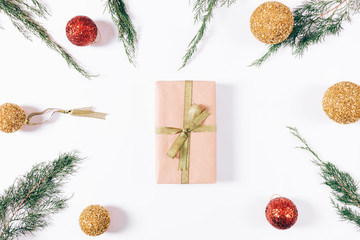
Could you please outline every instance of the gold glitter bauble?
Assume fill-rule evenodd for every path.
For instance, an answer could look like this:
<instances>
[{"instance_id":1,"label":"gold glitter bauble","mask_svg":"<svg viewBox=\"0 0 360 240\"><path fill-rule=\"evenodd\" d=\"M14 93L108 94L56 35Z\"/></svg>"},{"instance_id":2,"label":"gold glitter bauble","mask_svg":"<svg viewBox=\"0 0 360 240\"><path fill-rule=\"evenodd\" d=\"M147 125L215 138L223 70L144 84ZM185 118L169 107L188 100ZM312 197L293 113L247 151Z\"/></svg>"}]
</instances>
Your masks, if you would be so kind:
<instances>
[{"instance_id":1,"label":"gold glitter bauble","mask_svg":"<svg viewBox=\"0 0 360 240\"><path fill-rule=\"evenodd\" d=\"M323 98L322 104L325 112L329 118L339 123L344 124L354 123L360 119L360 86L354 83L350 82L340 82L330 87L326 92Z\"/></svg>"},{"instance_id":2,"label":"gold glitter bauble","mask_svg":"<svg viewBox=\"0 0 360 240\"><path fill-rule=\"evenodd\" d=\"M102 234L106 232L110 225L110 215L108 211L103 207L99 205L91 205L84 209L80 216L79 221L80 226L82 231L86 234L90 236L97 236Z\"/></svg>"},{"instance_id":3,"label":"gold glitter bauble","mask_svg":"<svg viewBox=\"0 0 360 240\"><path fill-rule=\"evenodd\" d=\"M288 7L281 3L274 1L270 1L262 4L254 11L250 19L250 24L251 30L254 36L260 41L267 44L276 44L284 41L289 36L293 29L294 23L294 19L291 11Z\"/></svg>"},{"instance_id":4,"label":"gold glitter bauble","mask_svg":"<svg viewBox=\"0 0 360 240\"><path fill-rule=\"evenodd\" d=\"M17 105L15 104L10 103L6 103L0 106L0 130L3 132L7 133L11 133L16 131L20 129L25 123L26 119L26 115L23 109Z\"/></svg>"}]
</instances>

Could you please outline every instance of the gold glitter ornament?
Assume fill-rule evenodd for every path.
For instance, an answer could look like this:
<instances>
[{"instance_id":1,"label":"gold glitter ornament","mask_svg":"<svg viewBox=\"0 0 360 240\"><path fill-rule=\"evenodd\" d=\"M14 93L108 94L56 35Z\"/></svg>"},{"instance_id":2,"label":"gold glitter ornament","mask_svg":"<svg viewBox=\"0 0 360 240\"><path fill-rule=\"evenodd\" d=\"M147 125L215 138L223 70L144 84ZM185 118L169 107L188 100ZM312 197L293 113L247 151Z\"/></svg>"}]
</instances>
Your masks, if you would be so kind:
<instances>
[{"instance_id":1,"label":"gold glitter ornament","mask_svg":"<svg viewBox=\"0 0 360 240\"><path fill-rule=\"evenodd\" d=\"M25 124L26 120L26 116L25 112L22 108L15 104L10 103L6 103L0 106L0 129L1 131L6 133L10 133L14 132L18 130Z\"/></svg>"},{"instance_id":2,"label":"gold glitter ornament","mask_svg":"<svg viewBox=\"0 0 360 240\"><path fill-rule=\"evenodd\" d=\"M269 44L275 44L285 41L291 33L293 29L294 23L294 19L291 11L288 7L281 3L274 1L270 1L262 4L254 11L250 19L250 27L253 34L258 40L264 43Z\"/></svg>"},{"instance_id":3,"label":"gold glitter ornament","mask_svg":"<svg viewBox=\"0 0 360 240\"><path fill-rule=\"evenodd\" d=\"M335 84L327 89L322 101L323 109L329 118L337 122L337 123L346 124L354 123L360 119L360 86L354 83L350 82L342 82Z\"/></svg>"},{"instance_id":4,"label":"gold glitter ornament","mask_svg":"<svg viewBox=\"0 0 360 240\"><path fill-rule=\"evenodd\" d=\"M82 231L86 234L90 236L97 236L102 234L107 231L110 225L110 221L111 221L109 212L103 207L99 205L91 205L84 209L80 216L79 221L80 226Z\"/></svg>"}]
</instances>

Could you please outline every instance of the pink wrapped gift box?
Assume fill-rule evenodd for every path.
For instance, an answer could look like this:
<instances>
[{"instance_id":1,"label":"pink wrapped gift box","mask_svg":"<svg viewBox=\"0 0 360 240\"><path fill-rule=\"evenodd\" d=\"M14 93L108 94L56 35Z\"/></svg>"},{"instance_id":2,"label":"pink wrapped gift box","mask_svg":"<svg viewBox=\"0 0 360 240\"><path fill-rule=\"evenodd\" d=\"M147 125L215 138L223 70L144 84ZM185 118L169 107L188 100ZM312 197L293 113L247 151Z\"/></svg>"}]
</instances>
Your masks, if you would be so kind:
<instances>
[{"instance_id":1,"label":"pink wrapped gift box","mask_svg":"<svg viewBox=\"0 0 360 240\"><path fill-rule=\"evenodd\" d=\"M182 183L216 183L216 86L215 82L205 81L160 81L156 83L156 126L157 130L156 139L156 169L157 183L179 184ZM180 165L183 158L179 156L184 149L180 149L179 153L173 154L174 159L168 155L168 152L181 133L185 132L184 136L187 136L188 146L186 171ZM186 122L188 117L192 110L187 110L195 105L200 106L205 120L199 118L194 117L195 120L201 121L201 126L192 127L194 124ZM180 129L175 133L159 133L158 129L173 129ZM191 126L185 130L186 126ZM187 130L194 128L192 131Z\"/></svg>"}]
</instances>

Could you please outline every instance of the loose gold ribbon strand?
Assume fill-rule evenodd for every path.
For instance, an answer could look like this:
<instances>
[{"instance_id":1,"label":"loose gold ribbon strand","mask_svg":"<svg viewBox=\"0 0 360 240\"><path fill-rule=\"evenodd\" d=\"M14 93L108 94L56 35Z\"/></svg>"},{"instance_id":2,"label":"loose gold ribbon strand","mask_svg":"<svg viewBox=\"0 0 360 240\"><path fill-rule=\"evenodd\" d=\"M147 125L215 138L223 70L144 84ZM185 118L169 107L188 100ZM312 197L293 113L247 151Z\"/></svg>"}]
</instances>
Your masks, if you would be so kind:
<instances>
[{"instance_id":1,"label":"loose gold ribbon strand","mask_svg":"<svg viewBox=\"0 0 360 240\"><path fill-rule=\"evenodd\" d=\"M203 125L203 122L211 115L206 109L202 110L201 107L196 104L192 104L192 95L193 81L186 81L185 84L184 109L184 113L183 128L163 127L156 127L156 134L180 134L169 149L167 155L173 159L179 153L179 170L181 170L181 184L189 184L189 175L190 153L190 142L191 132L216 132L216 125Z\"/></svg>"},{"instance_id":2,"label":"loose gold ribbon strand","mask_svg":"<svg viewBox=\"0 0 360 240\"><path fill-rule=\"evenodd\" d=\"M43 111L39 112L35 112L28 115L25 123L32 126L39 125L49 122L54 116L57 113L68 114L74 116L81 117L85 117L101 119L105 120L105 118L107 114L93 111L93 107L87 107L85 108L79 108L67 110L65 110L57 108L50 108L46 109ZM36 123L37 122L30 122L33 117L45 114L51 112L51 116L46 120L45 121Z\"/></svg>"}]
</instances>

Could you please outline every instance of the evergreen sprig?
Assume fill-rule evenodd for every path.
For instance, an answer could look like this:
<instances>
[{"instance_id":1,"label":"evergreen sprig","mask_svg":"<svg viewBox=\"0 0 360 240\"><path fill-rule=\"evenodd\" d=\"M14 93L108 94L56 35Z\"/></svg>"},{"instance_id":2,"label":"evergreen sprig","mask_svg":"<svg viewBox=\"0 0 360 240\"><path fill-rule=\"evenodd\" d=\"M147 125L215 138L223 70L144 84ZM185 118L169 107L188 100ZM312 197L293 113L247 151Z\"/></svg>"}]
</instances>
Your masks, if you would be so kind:
<instances>
[{"instance_id":1,"label":"evergreen sprig","mask_svg":"<svg viewBox=\"0 0 360 240\"><path fill-rule=\"evenodd\" d=\"M32 167L31 171L16 180L13 185L8 188L0 198L0 240L11 240L23 235L42 229L47 226L50 215L56 213L65 208L69 198L62 196L62 188L67 178L78 170L78 165L82 160L76 152L61 154L57 159L51 162L38 164Z\"/></svg>"},{"instance_id":2,"label":"evergreen sprig","mask_svg":"<svg viewBox=\"0 0 360 240\"><path fill-rule=\"evenodd\" d=\"M351 16L360 12L360 0L308 0L293 10L294 22L294 27L292 32L286 40L278 44L270 45L266 54L252 63L251 66L259 66L271 56L275 54L282 47L290 46L292 49L292 53L296 56L301 57L310 46L321 42L325 40L326 36L333 35L339 35L343 27L344 22L351 22Z\"/></svg>"},{"instance_id":3,"label":"evergreen sprig","mask_svg":"<svg viewBox=\"0 0 360 240\"><path fill-rule=\"evenodd\" d=\"M34 14L45 19L48 15L47 8L36 0L27 1L29 0L0 0L0 11L8 16L15 27L29 40L31 40L31 35L38 37L46 43L48 47L59 53L66 61L69 66L74 68L81 74L87 78L95 77L92 75L78 64L76 60L61 47L58 43L53 40L47 30L39 23L34 19Z\"/></svg>"},{"instance_id":4,"label":"evergreen sprig","mask_svg":"<svg viewBox=\"0 0 360 240\"><path fill-rule=\"evenodd\" d=\"M183 58L183 63L180 69L184 68L197 50L197 46L198 44L202 39L207 28L207 24L209 23L213 16L213 12L214 10L218 5L223 6L225 5L229 7L237 0L196 0L193 7L194 17L195 23L197 23L201 21L201 25L198 31L194 37L189 44L185 55Z\"/></svg>"},{"instance_id":5,"label":"evergreen sprig","mask_svg":"<svg viewBox=\"0 0 360 240\"><path fill-rule=\"evenodd\" d=\"M135 30L134 26L130 17L126 6L123 0L107 0L107 4L106 7L110 13L113 21L118 29L118 39L123 43L126 55L127 55L128 59L131 64L135 65L134 58L136 53L137 33Z\"/></svg>"},{"instance_id":6,"label":"evergreen sprig","mask_svg":"<svg viewBox=\"0 0 360 240\"><path fill-rule=\"evenodd\" d=\"M333 164L329 162L325 162L321 160L317 154L311 149L306 141L299 133L297 129L292 127L288 127L292 135L293 135L302 142L302 146L298 147L311 153L314 156L313 163L320 168L320 174L324 181L324 184L331 188L331 196L332 194L331 202L333 206L342 220L355 224L356 228L360 228L360 196L358 192L358 185L349 173L339 170L339 168Z\"/></svg>"}]
</instances>

